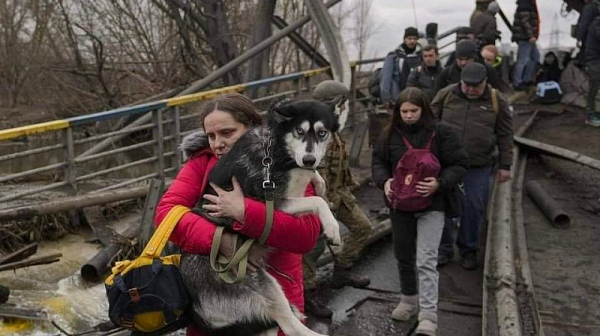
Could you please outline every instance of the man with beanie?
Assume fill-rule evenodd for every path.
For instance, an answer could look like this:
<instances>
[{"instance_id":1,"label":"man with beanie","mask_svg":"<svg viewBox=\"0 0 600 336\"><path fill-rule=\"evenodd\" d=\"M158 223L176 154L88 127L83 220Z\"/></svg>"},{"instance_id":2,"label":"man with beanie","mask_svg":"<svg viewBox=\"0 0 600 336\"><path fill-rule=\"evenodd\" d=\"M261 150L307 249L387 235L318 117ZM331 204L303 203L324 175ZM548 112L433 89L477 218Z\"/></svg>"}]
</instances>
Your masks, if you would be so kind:
<instances>
[{"instance_id":1,"label":"man with beanie","mask_svg":"<svg viewBox=\"0 0 600 336\"><path fill-rule=\"evenodd\" d=\"M363 288L369 285L370 280L367 276L356 274L350 269L364 248L371 231L371 225L370 221L358 205L351 190L356 186L349 167L349 158L344 141L335 133L325 155L318 168L320 174L326 182L327 188L327 199L329 200L331 209L336 218L348 228L348 232L345 236L341 252L334 257L334 270L331 282L331 288L341 288L347 286L358 288ZM317 317L328 318L332 316L332 312L326 305L321 302L316 294L316 262L318 258L325 250L325 241L320 239L314 249L303 257L305 296L305 309ZM315 99L335 105L337 109L344 110L349 91L344 84L333 80L326 80L317 85L313 94Z\"/></svg>"},{"instance_id":2,"label":"man with beanie","mask_svg":"<svg viewBox=\"0 0 600 336\"><path fill-rule=\"evenodd\" d=\"M474 34L480 50L483 46L490 45L494 45L496 39L498 35L497 28L497 24L495 16L500 10L499 6L494 0L488 4L487 10L474 18L471 24L471 28Z\"/></svg>"},{"instance_id":3,"label":"man with beanie","mask_svg":"<svg viewBox=\"0 0 600 336\"><path fill-rule=\"evenodd\" d=\"M518 49L517 62L514 67L513 78L513 85L516 90L524 90L533 83L536 66L539 62L540 58L540 54L536 44L540 33L539 29L540 24L536 0L517 0L517 8L514 16L512 41L518 43Z\"/></svg>"},{"instance_id":4,"label":"man with beanie","mask_svg":"<svg viewBox=\"0 0 600 336\"><path fill-rule=\"evenodd\" d=\"M477 63L482 65L487 71L487 82L493 87L503 92L507 92L511 90L507 85L503 85L498 75L493 67L482 62L480 57L477 52L477 46L472 40L463 40L457 44L455 52L456 56L456 61L451 65L443 70L436 83L435 90L436 93L451 84L459 83L461 79L461 72L466 66L472 63Z\"/></svg>"},{"instance_id":5,"label":"man with beanie","mask_svg":"<svg viewBox=\"0 0 600 336\"><path fill-rule=\"evenodd\" d=\"M413 27L409 27L405 29L404 38L404 43L386 56L383 67L381 71L380 86L380 99L382 104L391 107L399 94L406 86L406 81L411 70L419 65L420 61L420 53L417 48L419 35L417 29Z\"/></svg>"},{"instance_id":6,"label":"man with beanie","mask_svg":"<svg viewBox=\"0 0 600 336\"><path fill-rule=\"evenodd\" d=\"M463 26L465 27L461 27L457 30L456 35L455 41L456 45L462 41L467 40L469 40L475 42L475 36L471 28L467 26ZM456 60L455 50L454 52L453 50L447 58L445 65L445 67L449 67L453 65Z\"/></svg>"},{"instance_id":7,"label":"man with beanie","mask_svg":"<svg viewBox=\"0 0 600 336\"><path fill-rule=\"evenodd\" d=\"M462 208L457 243L461 257L460 263L463 268L470 270L478 268L477 252L479 248L479 240L480 226L484 221L488 198L491 175L494 161L493 155L496 144L499 152L498 161L499 165L496 174L496 180L502 183L508 181L510 177L513 132L512 127L512 117L504 96L487 83L488 72L485 66L479 63L473 62L462 69L460 83L452 84L438 93L431 105L434 114L442 121L452 126L458 133L469 157L469 168L463 180L464 194L458 193ZM453 229L452 214L447 214L438 256L438 266L444 265L453 259Z\"/></svg>"}]
</instances>

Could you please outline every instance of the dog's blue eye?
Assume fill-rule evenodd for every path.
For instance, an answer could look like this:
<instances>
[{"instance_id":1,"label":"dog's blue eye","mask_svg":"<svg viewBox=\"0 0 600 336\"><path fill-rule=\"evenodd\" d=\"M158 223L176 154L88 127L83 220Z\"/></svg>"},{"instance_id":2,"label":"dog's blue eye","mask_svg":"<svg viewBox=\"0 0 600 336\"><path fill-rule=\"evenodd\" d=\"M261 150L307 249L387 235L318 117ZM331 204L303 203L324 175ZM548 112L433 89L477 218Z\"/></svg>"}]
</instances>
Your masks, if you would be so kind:
<instances>
[{"instance_id":1,"label":"dog's blue eye","mask_svg":"<svg viewBox=\"0 0 600 336\"><path fill-rule=\"evenodd\" d=\"M320 130L322 131L318 131L318 136L322 138L323 138L329 133L326 131Z\"/></svg>"},{"instance_id":2,"label":"dog's blue eye","mask_svg":"<svg viewBox=\"0 0 600 336\"><path fill-rule=\"evenodd\" d=\"M301 128L297 128L296 131L298 134L299 135L304 135L304 130Z\"/></svg>"}]
</instances>

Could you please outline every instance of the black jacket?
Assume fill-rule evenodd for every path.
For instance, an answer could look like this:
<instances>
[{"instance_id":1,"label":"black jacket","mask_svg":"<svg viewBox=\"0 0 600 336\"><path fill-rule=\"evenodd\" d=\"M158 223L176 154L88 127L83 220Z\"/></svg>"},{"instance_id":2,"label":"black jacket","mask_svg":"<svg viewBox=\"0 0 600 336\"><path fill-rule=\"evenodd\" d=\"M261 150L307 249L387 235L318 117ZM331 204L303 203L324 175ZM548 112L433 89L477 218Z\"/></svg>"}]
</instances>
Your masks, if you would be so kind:
<instances>
[{"instance_id":1,"label":"black jacket","mask_svg":"<svg viewBox=\"0 0 600 336\"><path fill-rule=\"evenodd\" d=\"M587 36L588 31L591 25L594 20L600 13L598 9L599 4L597 0L594 0L589 3L585 4L582 10L578 20L577 27L577 40L585 44Z\"/></svg>"},{"instance_id":2,"label":"black jacket","mask_svg":"<svg viewBox=\"0 0 600 336\"><path fill-rule=\"evenodd\" d=\"M496 39L497 31L497 25L495 17L489 12L484 12L474 18L471 24L471 28L476 38L483 41L483 45L494 44Z\"/></svg>"},{"instance_id":3,"label":"black jacket","mask_svg":"<svg viewBox=\"0 0 600 336\"><path fill-rule=\"evenodd\" d=\"M461 73L462 69L458 67L455 61L451 66L444 69L438 78L435 87L435 91L436 93L443 89L449 85L461 82ZM477 62L483 64L486 68L487 72L488 84L504 93L510 92L510 87L501 80L498 74L494 68L488 64L485 63L478 60Z\"/></svg>"},{"instance_id":4,"label":"black jacket","mask_svg":"<svg viewBox=\"0 0 600 336\"><path fill-rule=\"evenodd\" d=\"M435 125L435 139L430 151L440 160L441 168L439 177L440 187L433 197L432 203L429 208L422 211L445 211L456 215L461 209L446 208L448 204L454 198L457 187L466 173L469 163L468 155L462 146L458 136L451 126L440 122ZM392 177L397 163L407 150L399 130L394 130L390 140L389 147L385 146L383 135L375 146L372 156L372 177L375 184L382 189L387 180ZM424 148L431 137L431 131L423 127L416 126L404 132L405 138L416 148Z\"/></svg>"},{"instance_id":5,"label":"black jacket","mask_svg":"<svg viewBox=\"0 0 600 336\"><path fill-rule=\"evenodd\" d=\"M438 61L434 67L428 67L423 63L419 66L413 69L408 77L407 83L406 87L416 87L422 90L428 97L431 102L436 93L435 89L435 85L443 69L439 61Z\"/></svg>"},{"instance_id":6,"label":"black jacket","mask_svg":"<svg viewBox=\"0 0 600 336\"><path fill-rule=\"evenodd\" d=\"M591 62L595 62L600 60L600 16L597 16L589 27L585 43L584 58L584 62L588 63Z\"/></svg>"}]
</instances>

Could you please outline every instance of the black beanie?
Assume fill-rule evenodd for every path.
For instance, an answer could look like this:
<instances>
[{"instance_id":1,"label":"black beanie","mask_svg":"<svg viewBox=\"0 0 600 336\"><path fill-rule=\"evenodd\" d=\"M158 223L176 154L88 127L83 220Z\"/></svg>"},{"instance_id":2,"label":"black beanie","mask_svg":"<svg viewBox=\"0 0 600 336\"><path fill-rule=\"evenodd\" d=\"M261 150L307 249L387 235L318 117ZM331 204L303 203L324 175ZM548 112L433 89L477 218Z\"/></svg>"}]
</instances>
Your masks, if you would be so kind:
<instances>
[{"instance_id":1,"label":"black beanie","mask_svg":"<svg viewBox=\"0 0 600 336\"><path fill-rule=\"evenodd\" d=\"M456 47L456 50L455 54L456 58L467 57L472 59L476 59L477 57L477 48L475 44L475 43L470 40L463 40L458 43Z\"/></svg>"},{"instance_id":2,"label":"black beanie","mask_svg":"<svg viewBox=\"0 0 600 336\"><path fill-rule=\"evenodd\" d=\"M406 38L412 36L416 37L418 38L419 36L417 28L411 27L409 27L405 29L404 38Z\"/></svg>"}]
</instances>

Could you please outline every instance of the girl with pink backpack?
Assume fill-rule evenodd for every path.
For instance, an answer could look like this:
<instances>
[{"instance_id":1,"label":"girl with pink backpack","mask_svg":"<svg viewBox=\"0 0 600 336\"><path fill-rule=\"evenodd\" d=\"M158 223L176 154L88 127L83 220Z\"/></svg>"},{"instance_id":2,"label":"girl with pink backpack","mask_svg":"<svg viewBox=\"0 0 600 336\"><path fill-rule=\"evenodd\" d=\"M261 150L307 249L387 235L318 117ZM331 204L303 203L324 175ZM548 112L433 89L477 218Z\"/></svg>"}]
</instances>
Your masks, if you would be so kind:
<instances>
[{"instance_id":1,"label":"girl with pink backpack","mask_svg":"<svg viewBox=\"0 0 600 336\"><path fill-rule=\"evenodd\" d=\"M391 314L394 320L407 321L418 313L417 335L435 336L437 331L438 273L436 268L438 249L444 225L444 212L457 213L455 198L459 183L468 169L468 156L461 144L459 137L449 125L436 121L425 94L417 88L408 88L400 93L395 105L390 123L375 146L372 159L372 177L377 186L384 190L385 201L390 210L394 251L398 264L401 288L401 301Z\"/></svg>"}]
</instances>

